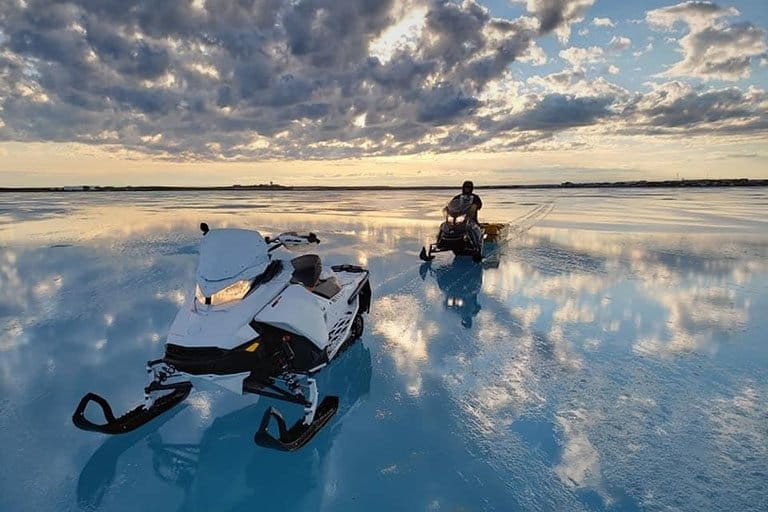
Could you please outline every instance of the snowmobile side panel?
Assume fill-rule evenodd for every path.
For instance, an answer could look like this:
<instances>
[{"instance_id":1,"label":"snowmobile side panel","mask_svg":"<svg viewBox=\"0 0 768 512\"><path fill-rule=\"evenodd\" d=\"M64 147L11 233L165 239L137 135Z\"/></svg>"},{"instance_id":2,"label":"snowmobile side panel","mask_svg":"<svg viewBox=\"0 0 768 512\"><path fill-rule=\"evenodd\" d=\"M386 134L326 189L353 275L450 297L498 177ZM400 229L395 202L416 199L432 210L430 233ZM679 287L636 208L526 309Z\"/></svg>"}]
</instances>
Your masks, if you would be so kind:
<instances>
[{"instance_id":1,"label":"snowmobile side panel","mask_svg":"<svg viewBox=\"0 0 768 512\"><path fill-rule=\"evenodd\" d=\"M347 300L347 305L351 305L357 296L364 290L365 286L369 284L367 274L365 279L360 281L352 293Z\"/></svg>"},{"instance_id":2,"label":"snowmobile side panel","mask_svg":"<svg viewBox=\"0 0 768 512\"><path fill-rule=\"evenodd\" d=\"M74 425L82 430L98 432L106 434L119 434L132 431L144 425L163 413L173 408L185 399L190 393L193 385L189 382L183 382L173 385L175 389L170 393L160 397L147 409L143 404L116 418L108 401L96 393L88 393L81 400L72 417ZM102 410L106 422L102 424L93 423L85 417L85 409L90 402L95 402Z\"/></svg>"},{"instance_id":3,"label":"snowmobile side panel","mask_svg":"<svg viewBox=\"0 0 768 512\"><path fill-rule=\"evenodd\" d=\"M264 323L278 327L286 331L305 337L311 341L320 349L324 349L328 342L328 333L323 311L319 306L319 298L315 298L310 291L300 285L290 285L283 292L257 314L255 318L257 322ZM300 311L300 316L296 313Z\"/></svg>"},{"instance_id":4,"label":"snowmobile side panel","mask_svg":"<svg viewBox=\"0 0 768 512\"><path fill-rule=\"evenodd\" d=\"M359 295L359 307L358 311L368 313L370 312L370 308L372 296L372 291L369 280L367 277L365 283L360 290Z\"/></svg>"},{"instance_id":5,"label":"snowmobile side panel","mask_svg":"<svg viewBox=\"0 0 768 512\"><path fill-rule=\"evenodd\" d=\"M253 322L257 329L262 333L259 351L267 364L267 367L253 367L253 373L261 379L277 376L280 372L287 371L305 372L318 365L327 362L325 350L319 349L315 343L303 336L294 334L269 324Z\"/></svg>"},{"instance_id":6,"label":"snowmobile side panel","mask_svg":"<svg viewBox=\"0 0 768 512\"><path fill-rule=\"evenodd\" d=\"M244 342L242 329L253 319L254 313L270 305L274 299L288 284L290 277L290 272L284 270L268 282L260 285L257 289L242 300L221 306L208 306L199 304L196 300L192 299L180 309L169 330L167 338L167 342L172 344L189 347L209 347L213 341L219 347L230 349L237 347Z\"/></svg>"},{"instance_id":7,"label":"snowmobile side panel","mask_svg":"<svg viewBox=\"0 0 768 512\"><path fill-rule=\"evenodd\" d=\"M275 449L283 451L294 451L301 448L311 441L336 413L339 407L339 398L334 396L327 396L322 401L316 411L314 420L308 425L304 424L303 419L299 419L290 429L286 428L285 420L277 409L270 407L263 416L259 429L254 437L254 442L262 447ZM279 437L275 438L268 431L268 427L273 417L278 427Z\"/></svg>"}]
</instances>

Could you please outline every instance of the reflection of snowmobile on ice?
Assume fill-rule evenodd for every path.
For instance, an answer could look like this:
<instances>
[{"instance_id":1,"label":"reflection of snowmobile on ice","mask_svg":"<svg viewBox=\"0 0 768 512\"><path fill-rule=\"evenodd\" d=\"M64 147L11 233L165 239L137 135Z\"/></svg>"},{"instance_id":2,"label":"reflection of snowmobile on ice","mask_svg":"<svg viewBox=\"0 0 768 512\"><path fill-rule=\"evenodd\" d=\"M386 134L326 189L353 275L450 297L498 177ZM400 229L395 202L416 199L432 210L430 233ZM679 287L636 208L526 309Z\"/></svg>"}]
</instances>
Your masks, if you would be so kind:
<instances>
[{"instance_id":1,"label":"reflection of snowmobile on ice","mask_svg":"<svg viewBox=\"0 0 768 512\"><path fill-rule=\"evenodd\" d=\"M185 439L189 433L185 431L160 432L156 427L183 407L176 408L151 426L125 435L110 438L96 451L81 472L78 483L77 494L81 508L92 510L98 508L114 483L119 459L128 450L145 440L152 453L152 464L156 477L183 490L185 497L181 509L209 510L214 509L239 510L263 495L264 486L267 481L272 494L282 496L281 510L300 510L302 502L311 498L313 484L321 481L318 474L338 429L342 428L343 422L338 420L314 443L287 460L279 454L242 450L251 440L244 426L259 421L260 403L249 405L218 417L206 428L201 437L185 442L174 442L173 438ZM346 350L317 378L324 388L340 398L337 418L342 418L355 408L363 397L369 393L372 373L371 351L361 343L355 343ZM298 493L296 482L305 483Z\"/></svg>"},{"instance_id":2,"label":"reflection of snowmobile on ice","mask_svg":"<svg viewBox=\"0 0 768 512\"><path fill-rule=\"evenodd\" d=\"M426 262L419 268L422 279L426 279L428 273L433 276L444 296L443 306L447 310L455 312L461 317L461 324L466 328L472 328L473 318L482 310L478 298L482 290L484 265L477 265L465 260L456 259L452 264L435 268Z\"/></svg>"},{"instance_id":3,"label":"reflection of snowmobile on ice","mask_svg":"<svg viewBox=\"0 0 768 512\"><path fill-rule=\"evenodd\" d=\"M506 227L504 224L492 223L478 223L472 219L472 203L468 200L468 196L456 196L444 209L445 219L439 229L436 242L422 248L420 258L425 261L430 261L434 259L434 253L451 251L456 255L471 255L476 263L484 258L484 245L486 241L494 241L501 236Z\"/></svg>"},{"instance_id":4,"label":"reflection of snowmobile on ice","mask_svg":"<svg viewBox=\"0 0 768 512\"><path fill-rule=\"evenodd\" d=\"M285 233L273 239L263 237L256 231L237 229L210 230L202 223L204 237L201 243L195 298L180 310L169 331L164 356L146 364L151 380L145 391L145 403L119 417L115 417L107 401L93 392L83 396L73 416L73 422L78 428L109 434L129 432L176 406L188 396L195 380L210 381L235 393L252 393L304 406L304 417L288 429L281 414L273 407L265 412L254 440L260 445L285 450L295 450L306 444L328 422L338 409L338 397L328 395L321 401L314 375L363 334L363 314L369 311L371 299L368 271L358 266L346 265L323 268L318 255L306 254L290 260L277 257L274 251L281 247L290 248L319 243L318 237ZM106 420L105 424L96 424L85 418L85 409L91 401L101 406ZM274 418L279 435L277 440L267 430Z\"/></svg>"}]
</instances>

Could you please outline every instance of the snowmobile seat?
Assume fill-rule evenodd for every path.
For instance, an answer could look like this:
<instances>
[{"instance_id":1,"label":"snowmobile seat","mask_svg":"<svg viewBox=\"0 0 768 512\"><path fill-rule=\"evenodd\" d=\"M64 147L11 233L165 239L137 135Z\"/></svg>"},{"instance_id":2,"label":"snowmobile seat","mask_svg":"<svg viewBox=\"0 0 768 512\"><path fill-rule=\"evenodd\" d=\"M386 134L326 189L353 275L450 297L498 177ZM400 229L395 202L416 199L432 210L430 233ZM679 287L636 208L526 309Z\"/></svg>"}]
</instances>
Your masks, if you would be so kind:
<instances>
[{"instance_id":1,"label":"snowmobile seat","mask_svg":"<svg viewBox=\"0 0 768 512\"><path fill-rule=\"evenodd\" d=\"M341 289L341 286L335 276L332 276L327 279L321 280L322 266L320 257L316 255L311 254L299 256L291 261L294 268L293 276L291 282L304 285L310 291L318 295L329 299L336 295Z\"/></svg>"},{"instance_id":2,"label":"snowmobile seat","mask_svg":"<svg viewBox=\"0 0 768 512\"><path fill-rule=\"evenodd\" d=\"M312 292L325 298L330 299L336 295L341 290L341 286L335 276L332 276L327 279L319 281L317 285L311 289Z\"/></svg>"},{"instance_id":3,"label":"snowmobile seat","mask_svg":"<svg viewBox=\"0 0 768 512\"><path fill-rule=\"evenodd\" d=\"M301 284L308 288L313 288L318 284L322 270L321 258L317 255L311 254L306 254L293 259L291 262L294 268L291 281L297 284Z\"/></svg>"}]
</instances>

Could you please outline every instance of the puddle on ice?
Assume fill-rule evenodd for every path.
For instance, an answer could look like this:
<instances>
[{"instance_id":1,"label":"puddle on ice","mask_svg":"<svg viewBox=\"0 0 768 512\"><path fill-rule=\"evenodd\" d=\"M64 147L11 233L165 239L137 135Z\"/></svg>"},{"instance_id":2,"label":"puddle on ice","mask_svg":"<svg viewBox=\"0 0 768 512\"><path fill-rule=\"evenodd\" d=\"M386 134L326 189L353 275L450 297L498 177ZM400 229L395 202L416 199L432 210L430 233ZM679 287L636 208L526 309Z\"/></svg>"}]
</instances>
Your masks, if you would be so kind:
<instances>
[{"instance_id":1,"label":"puddle on ice","mask_svg":"<svg viewBox=\"0 0 768 512\"><path fill-rule=\"evenodd\" d=\"M282 510L765 510L768 467L768 349L763 338L768 328L768 191L760 190L610 191L485 191L483 219L511 222L509 241L494 248L481 266L442 253L430 266L418 261L418 251L435 233L445 192L328 193L312 201L306 193L209 193L6 195L0 227L0 510L224 510L260 508ZM186 406L131 434L110 438L74 429L70 415L83 392L98 391L123 411L141 400L146 360L157 356L179 304L190 297L201 220L215 227L251 227L270 234L286 230L314 231L322 241L317 251L328 264L353 263L368 266L375 297L363 339L321 374L321 390L341 397L340 410L327 428L299 453L266 452L251 441L268 401L210 390L194 391Z\"/></svg>"}]
</instances>

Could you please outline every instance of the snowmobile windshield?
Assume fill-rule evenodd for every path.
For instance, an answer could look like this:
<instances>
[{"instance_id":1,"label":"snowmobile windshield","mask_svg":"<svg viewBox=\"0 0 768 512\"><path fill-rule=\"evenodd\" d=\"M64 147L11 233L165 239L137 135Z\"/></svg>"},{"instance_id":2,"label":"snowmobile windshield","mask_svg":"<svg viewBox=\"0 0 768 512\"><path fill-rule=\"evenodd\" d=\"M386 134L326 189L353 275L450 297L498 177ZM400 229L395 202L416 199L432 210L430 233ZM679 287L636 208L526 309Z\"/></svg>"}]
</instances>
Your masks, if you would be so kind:
<instances>
[{"instance_id":1,"label":"snowmobile windshield","mask_svg":"<svg viewBox=\"0 0 768 512\"><path fill-rule=\"evenodd\" d=\"M472 204L471 200L471 196L459 196L450 201L446 208L447 212L450 216L454 216L463 215L467 213L469 209Z\"/></svg>"},{"instance_id":2,"label":"snowmobile windshield","mask_svg":"<svg viewBox=\"0 0 768 512\"><path fill-rule=\"evenodd\" d=\"M459 196L450 201L445 209L446 221L453 224L463 223L466 219L467 214L471 205L471 197L465 201L464 196Z\"/></svg>"},{"instance_id":3,"label":"snowmobile windshield","mask_svg":"<svg viewBox=\"0 0 768 512\"><path fill-rule=\"evenodd\" d=\"M211 297L215 294L227 290L229 294L239 294L243 289L247 294L246 282L249 286L253 279L265 272L270 262L268 247L261 234L257 231L238 229L216 229L208 232L203 238L200 245L200 255L197 272L197 283L202 294L206 297Z\"/></svg>"}]
</instances>

